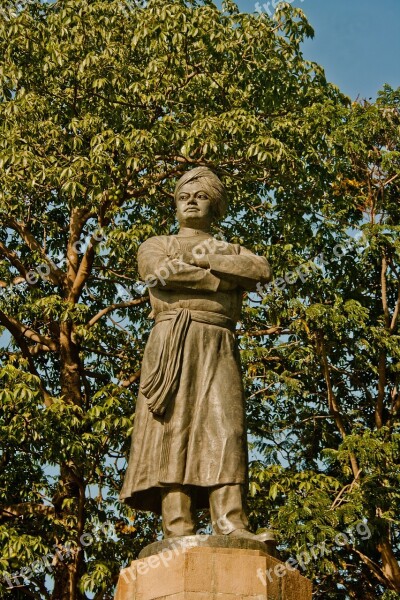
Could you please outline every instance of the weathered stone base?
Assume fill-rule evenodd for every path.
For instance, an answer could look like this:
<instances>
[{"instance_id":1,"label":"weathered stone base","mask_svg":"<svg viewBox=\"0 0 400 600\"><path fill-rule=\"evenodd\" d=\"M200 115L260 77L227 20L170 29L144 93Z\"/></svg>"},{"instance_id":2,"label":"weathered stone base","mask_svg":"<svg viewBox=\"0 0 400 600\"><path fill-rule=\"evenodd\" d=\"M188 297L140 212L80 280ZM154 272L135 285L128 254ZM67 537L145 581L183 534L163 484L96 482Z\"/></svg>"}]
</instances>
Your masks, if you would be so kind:
<instances>
[{"instance_id":1,"label":"weathered stone base","mask_svg":"<svg viewBox=\"0 0 400 600\"><path fill-rule=\"evenodd\" d=\"M226 535L219 535L215 534L209 535L201 534L203 535L196 535L164 538L160 541L150 544L141 550L138 559L145 558L155 554L159 554L169 549L174 550L178 548L190 548L199 546L213 548L222 548L226 549L231 548L247 550L259 550L263 553L278 558L276 551L276 541L261 542L257 540L237 537Z\"/></svg>"},{"instance_id":2,"label":"weathered stone base","mask_svg":"<svg viewBox=\"0 0 400 600\"><path fill-rule=\"evenodd\" d=\"M151 555L133 562L130 567L121 571L116 593L115 600L181 600L311 600L312 594L311 583L296 571L261 550L199 546L195 547L178 546L167 548L158 554Z\"/></svg>"}]
</instances>

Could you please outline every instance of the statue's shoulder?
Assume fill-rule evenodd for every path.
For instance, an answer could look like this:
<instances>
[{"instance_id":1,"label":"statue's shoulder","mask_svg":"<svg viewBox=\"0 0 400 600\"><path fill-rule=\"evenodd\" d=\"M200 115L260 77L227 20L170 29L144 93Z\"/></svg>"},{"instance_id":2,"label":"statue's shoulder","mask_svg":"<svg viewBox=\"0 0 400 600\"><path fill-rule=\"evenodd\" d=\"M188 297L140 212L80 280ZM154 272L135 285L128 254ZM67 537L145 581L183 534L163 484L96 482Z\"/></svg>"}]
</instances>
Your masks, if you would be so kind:
<instances>
[{"instance_id":1,"label":"statue's shoulder","mask_svg":"<svg viewBox=\"0 0 400 600\"><path fill-rule=\"evenodd\" d=\"M144 241L139 247L139 253L147 252L151 252L155 250L165 250L167 251L173 247L176 243L175 236L167 235L163 235L159 236L153 236Z\"/></svg>"}]
</instances>

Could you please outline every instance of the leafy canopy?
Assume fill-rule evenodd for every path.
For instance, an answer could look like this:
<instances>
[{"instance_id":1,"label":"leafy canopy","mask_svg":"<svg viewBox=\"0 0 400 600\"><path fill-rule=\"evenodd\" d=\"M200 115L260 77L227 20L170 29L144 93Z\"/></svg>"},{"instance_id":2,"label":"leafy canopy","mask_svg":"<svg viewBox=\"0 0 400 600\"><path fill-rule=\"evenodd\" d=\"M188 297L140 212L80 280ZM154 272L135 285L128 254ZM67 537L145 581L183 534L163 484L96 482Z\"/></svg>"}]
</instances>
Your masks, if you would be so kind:
<instances>
[{"instance_id":1,"label":"leafy canopy","mask_svg":"<svg viewBox=\"0 0 400 600\"><path fill-rule=\"evenodd\" d=\"M241 14L232 1L219 10L212 2L61 0L51 3L38 0L1 1L0 16L0 322L2 337L0 384L0 532L3 573L14 573L69 543L70 555L56 554L49 582L48 572L32 572L11 591L3 579L0 598L30 597L56 600L111 599L119 570L157 535L157 520L131 511L117 502L129 444L142 352L150 328L148 299L138 280L136 254L139 244L150 236L175 231L172 188L176 177L191 166L208 165L222 177L230 194L230 211L220 230L227 238L268 256L281 283L247 299L240 339L248 396L248 424L257 455L252 465L251 516L254 528L274 524L282 534L282 550L291 556L323 539L334 551L309 563L306 573L314 579L318 597L343 599L361 589L366 599L399 588L398 559L398 286L399 93L386 88L375 104L353 104L326 81L322 68L303 59L300 43L313 33L301 10L282 4L274 22L265 15ZM285 277L324 251L325 266L285 286ZM337 547L335 535L366 523L372 536ZM115 536L101 532L86 546L81 540L107 522L114 525ZM348 243L362 230L364 242L341 256L335 246Z\"/></svg>"}]
</instances>

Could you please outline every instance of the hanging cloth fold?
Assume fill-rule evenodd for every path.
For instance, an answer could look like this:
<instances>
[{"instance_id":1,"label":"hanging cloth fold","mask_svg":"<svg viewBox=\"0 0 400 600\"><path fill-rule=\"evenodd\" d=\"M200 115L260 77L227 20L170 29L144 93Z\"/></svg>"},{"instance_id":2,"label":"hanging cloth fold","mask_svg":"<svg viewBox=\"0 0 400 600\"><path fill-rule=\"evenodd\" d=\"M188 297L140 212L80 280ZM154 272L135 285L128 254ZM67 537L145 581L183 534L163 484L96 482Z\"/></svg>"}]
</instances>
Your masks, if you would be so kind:
<instances>
[{"instance_id":1,"label":"hanging cloth fold","mask_svg":"<svg viewBox=\"0 0 400 600\"><path fill-rule=\"evenodd\" d=\"M157 415L163 415L171 398L179 385L179 380L186 336L190 325L191 320L199 322L226 328L233 332L235 331L235 323L228 317L212 312L181 308L168 311L163 311L156 316L156 324L165 321L171 321L168 331L165 336L159 354L149 375L140 383L140 390L146 399L150 411Z\"/></svg>"}]
</instances>

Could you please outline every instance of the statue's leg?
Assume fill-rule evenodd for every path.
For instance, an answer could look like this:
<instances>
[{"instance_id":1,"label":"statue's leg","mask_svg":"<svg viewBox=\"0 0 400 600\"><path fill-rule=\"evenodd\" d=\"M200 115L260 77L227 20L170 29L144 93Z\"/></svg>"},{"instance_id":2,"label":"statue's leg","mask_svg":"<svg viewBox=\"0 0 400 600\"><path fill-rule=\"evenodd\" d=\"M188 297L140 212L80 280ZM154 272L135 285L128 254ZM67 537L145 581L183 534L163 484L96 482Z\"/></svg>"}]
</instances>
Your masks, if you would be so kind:
<instances>
[{"instance_id":1,"label":"statue's leg","mask_svg":"<svg viewBox=\"0 0 400 600\"><path fill-rule=\"evenodd\" d=\"M175 485L177 486L162 488L161 492L162 502L162 519L164 538L171 537L194 535L196 531L195 502L194 491L187 486Z\"/></svg>"},{"instance_id":2,"label":"statue's leg","mask_svg":"<svg viewBox=\"0 0 400 600\"><path fill-rule=\"evenodd\" d=\"M245 509L245 503L244 488L240 485L239 484L221 486L209 489L210 510L213 529L214 533L218 535L225 535L262 542L269 542L275 545L275 536L273 531L267 530L259 534L253 534L248 529L248 521Z\"/></svg>"},{"instance_id":3,"label":"statue's leg","mask_svg":"<svg viewBox=\"0 0 400 600\"><path fill-rule=\"evenodd\" d=\"M220 535L228 535L235 530L247 529L248 525L248 520L245 512L244 505L243 486L236 484L231 485L227 485L210 488L209 492L210 510L212 524L214 533Z\"/></svg>"}]
</instances>

